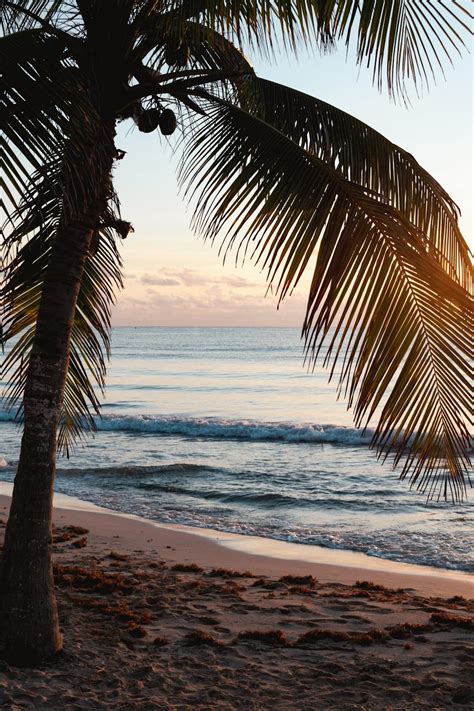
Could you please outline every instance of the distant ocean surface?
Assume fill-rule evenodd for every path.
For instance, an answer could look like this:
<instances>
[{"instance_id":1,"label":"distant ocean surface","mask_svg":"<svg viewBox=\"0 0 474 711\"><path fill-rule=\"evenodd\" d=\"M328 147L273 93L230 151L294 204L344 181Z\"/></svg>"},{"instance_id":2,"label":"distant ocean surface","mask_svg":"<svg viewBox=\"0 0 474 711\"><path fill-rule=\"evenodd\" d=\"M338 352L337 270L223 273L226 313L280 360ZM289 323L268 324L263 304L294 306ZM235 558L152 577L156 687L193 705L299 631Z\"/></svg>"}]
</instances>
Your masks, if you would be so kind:
<instances>
[{"instance_id":1,"label":"distant ocean surface","mask_svg":"<svg viewBox=\"0 0 474 711\"><path fill-rule=\"evenodd\" d=\"M168 523L177 523L356 551L387 559L474 572L474 489L466 504L430 503L399 480L389 463L381 464L366 446L371 437L356 430L343 402L336 401L336 385L327 381L328 373L320 368L309 374L303 364L303 349L297 329L120 328L113 331L113 354L108 373L108 386L97 434L76 449L70 460L60 457L56 490L104 506ZM0 408L0 479L11 481L19 454L19 433L9 414Z\"/></svg>"}]
</instances>

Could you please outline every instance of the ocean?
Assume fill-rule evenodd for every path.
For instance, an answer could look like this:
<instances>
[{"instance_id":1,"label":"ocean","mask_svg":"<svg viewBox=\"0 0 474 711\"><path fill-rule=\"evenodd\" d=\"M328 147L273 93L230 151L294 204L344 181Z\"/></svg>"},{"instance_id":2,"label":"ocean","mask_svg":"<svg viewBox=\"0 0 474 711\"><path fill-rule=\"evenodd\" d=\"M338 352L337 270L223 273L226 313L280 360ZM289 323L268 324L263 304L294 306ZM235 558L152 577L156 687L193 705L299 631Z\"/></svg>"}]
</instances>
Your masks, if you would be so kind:
<instances>
[{"instance_id":1,"label":"ocean","mask_svg":"<svg viewBox=\"0 0 474 711\"><path fill-rule=\"evenodd\" d=\"M303 363L303 346L298 328L118 328L113 331L112 356L107 379L108 384L101 419L97 419L97 434L75 448L70 459L59 457L56 490L102 506L167 523L177 523L360 552L386 559L474 572L474 490L465 504L426 502L426 498L401 481L389 462L381 463L369 448L370 434L354 429L351 416L322 367L309 372ZM12 481L19 454L20 433L10 414L0 408L0 480Z\"/></svg>"}]
</instances>

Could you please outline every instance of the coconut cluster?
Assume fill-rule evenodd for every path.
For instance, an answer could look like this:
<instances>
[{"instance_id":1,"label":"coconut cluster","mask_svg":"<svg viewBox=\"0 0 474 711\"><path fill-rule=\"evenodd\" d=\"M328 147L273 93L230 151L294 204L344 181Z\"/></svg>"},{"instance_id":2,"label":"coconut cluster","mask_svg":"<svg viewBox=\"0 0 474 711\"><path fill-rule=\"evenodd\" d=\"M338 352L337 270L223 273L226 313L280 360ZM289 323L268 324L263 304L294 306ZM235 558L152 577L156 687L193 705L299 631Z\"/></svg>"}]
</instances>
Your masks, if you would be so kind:
<instances>
[{"instance_id":1,"label":"coconut cluster","mask_svg":"<svg viewBox=\"0 0 474 711\"><path fill-rule=\"evenodd\" d=\"M163 135L169 135L173 134L177 126L177 122L175 114L170 108L163 109L159 108L153 108L145 109L141 108L135 112L134 119L140 131L145 133L149 133L159 128Z\"/></svg>"}]
</instances>

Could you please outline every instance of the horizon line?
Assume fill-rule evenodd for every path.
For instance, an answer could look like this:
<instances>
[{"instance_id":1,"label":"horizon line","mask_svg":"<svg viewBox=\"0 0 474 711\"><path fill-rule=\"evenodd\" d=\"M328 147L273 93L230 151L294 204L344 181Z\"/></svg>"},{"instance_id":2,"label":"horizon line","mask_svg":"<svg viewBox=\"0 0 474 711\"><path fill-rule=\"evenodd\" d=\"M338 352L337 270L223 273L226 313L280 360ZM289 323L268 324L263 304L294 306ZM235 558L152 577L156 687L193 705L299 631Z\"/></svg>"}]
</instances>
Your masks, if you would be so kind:
<instances>
[{"instance_id":1,"label":"horizon line","mask_svg":"<svg viewBox=\"0 0 474 711\"><path fill-rule=\"evenodd\" d=\"M229 325L175 325L177 326L168 325L112 325L112 329L127 328L137 329L152 328L170 328L177 329L175 328L189 329L193 328L220 329L255 329L264 328L287 329L299 329L303 327L295 325L294 326L288 325L284 326L268 324L270 325L250 325L246 326L242 325L237 325L233 326Z\"/></svg>"}]
</instances>

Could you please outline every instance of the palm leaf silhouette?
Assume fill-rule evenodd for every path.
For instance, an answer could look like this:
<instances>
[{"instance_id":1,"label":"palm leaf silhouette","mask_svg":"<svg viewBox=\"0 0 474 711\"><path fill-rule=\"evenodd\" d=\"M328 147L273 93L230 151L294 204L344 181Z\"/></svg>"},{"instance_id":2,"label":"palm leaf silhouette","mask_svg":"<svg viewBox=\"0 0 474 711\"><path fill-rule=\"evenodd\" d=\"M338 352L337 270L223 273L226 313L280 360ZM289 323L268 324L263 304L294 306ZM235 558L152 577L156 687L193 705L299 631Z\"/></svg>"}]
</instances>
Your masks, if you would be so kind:
<instances>
[{"instance_id":1,"label":"palm leaf silhouette","mask_svg":"<svg viewBox=\"0 0 474 711\"><path fill-rule=\"evenodd\" d=\"M332 105L293 89L254 76L246 80L256 87L250 95L253 102L249 108L266 122L274 126L306 150L337 170L343 177L382 196L408 220L423 232L443 263L445 270L468 290L472 288L473 270L470 250L461 233L458 222L459 209L439 183L420 166L413 156L358 119Z\"/></svg>"},{"instance_id":2,"label":"palm leaf silhouette","mask_svg":"<svg viewBox=\"0 0 474 711\"><path fill-rule=\"evenodd\" d=\"M316 358L323 343L327 344L326 363L343 356L340 384L354 406L357 425L366 424L378 409L382 408L373 442L385 454L393 450L396 462L404 458L403 476L410 472L411 482L430 496L451 494L455 498L463 496L469 470L467 421L471 413L470 390L472 347L472 314L470 293L446 273L438 250L431 248L428 236L380 195L345 178L339 171L264 121L223 100L208 94L208 116L200 120L200 130L194 129L181 172L181 183L189 186L187 195L197 203L193 226L212 241L223 235L222 250L248 251L266 270L281 299L295 286L312 259L316 259L304 328L309 358Z\"/></svg>"},{"instance_id":3,"label":"palm leaf silhouette","mask_svg":"<svg viewBox=\"0 0 474 711\"><path fill-rule=\"evenodd\" d=\"M76 71L69 77L70 67L64 67L60 94L54 79L61 81L59 59L63 49L62 40L52 41L37 30L26 30L1 39L0 48L5 61L2 65L2 85L5 89L0 106L2 130L2 161L10 188L7 194L9 235L3 241L4 276L1 293L2 342L17 339L2 366L2 374L10 379L5 394L5 405L22 418L22 401L44 279L47 272L50 249L62 222L84 203L95 187L94 170L85 154L90 132L94 130L94 111L84 96L76 97L78 76ZM111 198L107 212L97 228L96 250L88 258L79 296L71 342L70 362L60 421L58 440L60 448L68 452L74 440L85 430L94 430L93 413L99 413L99 403L94 384L103 390L107 359L110 349L110 316L116 290L121 287L121 261L113 228L119 219L118 206ZM63 202L64 187L68 180L79 186L75 206Z\"/></svg>"}]
</instances>

